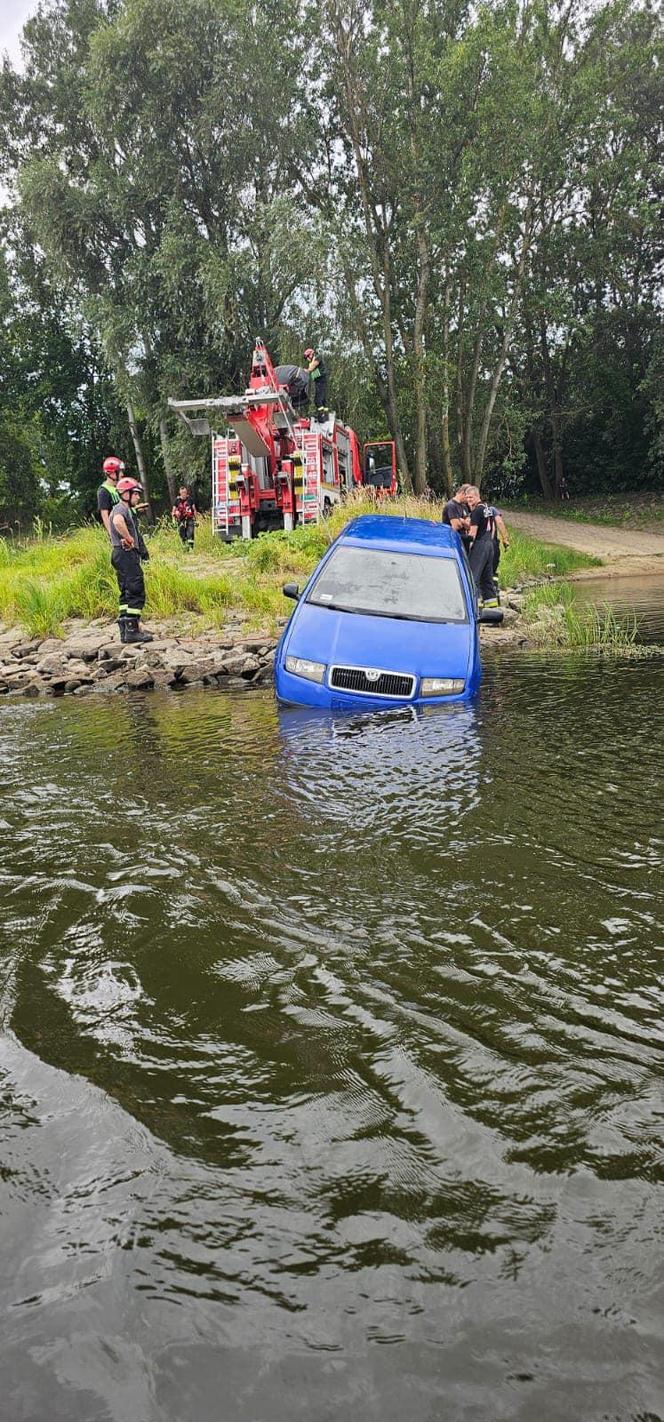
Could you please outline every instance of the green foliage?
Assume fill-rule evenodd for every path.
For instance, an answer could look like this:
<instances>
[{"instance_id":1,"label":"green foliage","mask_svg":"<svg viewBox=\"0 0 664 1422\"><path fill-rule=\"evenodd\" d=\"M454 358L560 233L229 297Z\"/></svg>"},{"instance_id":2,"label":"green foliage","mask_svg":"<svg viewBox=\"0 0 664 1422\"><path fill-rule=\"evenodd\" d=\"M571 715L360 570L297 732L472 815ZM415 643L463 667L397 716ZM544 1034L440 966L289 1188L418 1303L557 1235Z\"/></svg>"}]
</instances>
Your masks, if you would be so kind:
<instances>
[{"instance_id":1,"label":"green foliage","mask_svg":"<svg viewBox=\"0 0 664 1422\"><path fill-rule=\"evenodd\" d=\"M601 565L601 560L573 549L551 544L543 544L524 534L511 529L509 549L503 553L499 566L500 581L502 587L513 587L531 579L556 578L586 567Z\"/></svg>"},{"instance_id":2,"label":"green foliage","mask_svg":"<svg viewBox=\"0 0 664 1422\"><path fill-rule=\"evenodd\" d=\"M110 448L143 466L161 508L168 506L174 479L186 475L204 506L209 485L209 449L171 419L166 397L242 390L254 337L264 336L276 360L299 358L305 338L322 344L330 361L332 401L362 436L390 433L396 438L403 486L446 488L461 477L488 481L498 491L525 483L553 496L565 478L573 490L663 484L658 136L662 57L657 14L638 0L602 0L595 6L453 4L451 0L328 0L288 6L269 0L45 0L25 27L26 67L0 72L0 151L12 205L6 216L8 262L0 265L0 424L31 453L32 487L24 452L0 467L0 505L26 522L49 490L42 516L56 528L67 489L84 512L91 513L101 460Z\"/></svg>"},{"instance_id":3,"label":"green foliage","mask_svg":"<svg viewBox=\"0 0 664 1422\"><path fill-rule=\"evenodd\" d=\"M610 605L597 606L592 604L580 606L575 602L574 591L570 586L557 584L537 589L527 596L524 606L524 615L528 628L528 640L536 645L584 650L600 650L610 653L622 652L635 646L638 635L638 621L634 615L619 616Z\"/></svg>"},{"instance_id":4,"label":"green foliage","mask_svg":"<svg viewBox=\"0 0 664 1422\"><path fill-rule=\"evenodd\" d=\"M31 441L24 431L9 419L0 418L0 526L13 530L31 520L39 508L40 498L39 471Z\"/></svg>"}]
</instances>

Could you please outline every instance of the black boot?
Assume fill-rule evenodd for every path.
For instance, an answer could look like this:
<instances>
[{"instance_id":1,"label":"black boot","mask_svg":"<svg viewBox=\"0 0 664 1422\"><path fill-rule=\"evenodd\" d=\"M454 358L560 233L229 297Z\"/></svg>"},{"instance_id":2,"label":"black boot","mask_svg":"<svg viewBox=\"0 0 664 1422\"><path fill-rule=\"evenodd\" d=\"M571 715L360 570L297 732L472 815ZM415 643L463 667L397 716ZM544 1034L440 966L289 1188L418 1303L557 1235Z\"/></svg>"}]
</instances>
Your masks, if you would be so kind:
<instances>
[{"instance_id":1,"label":"black boot","mask_svg":"<svg viewBox=\"0 0 664 1422\"><path fill-rule=\"evenodd\" d=\"M125 615L121 615L117 618L120 635L120 640L123 645L126 641L126 629L127 619Z\"/></svg>"},{"instance_id":2,"label":"black boot","mask_svg":"<svg viewBox=\"0 0 664 1422\"><path fill-rule=\"evenodd\" d=\"M139 625L139 618L136 616L126 617L126 622L124 640L127 644L148 643L153 641L153 635L142 630Z\"/></svg>"}]
</instances>

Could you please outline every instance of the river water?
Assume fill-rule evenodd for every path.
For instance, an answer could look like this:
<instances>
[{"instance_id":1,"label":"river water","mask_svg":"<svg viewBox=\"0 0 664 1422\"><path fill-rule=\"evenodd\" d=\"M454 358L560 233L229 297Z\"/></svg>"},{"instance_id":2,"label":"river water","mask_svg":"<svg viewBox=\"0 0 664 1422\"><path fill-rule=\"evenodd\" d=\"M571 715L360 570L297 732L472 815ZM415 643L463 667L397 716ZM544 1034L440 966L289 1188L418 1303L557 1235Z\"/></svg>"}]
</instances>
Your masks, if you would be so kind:
<instances>
[{"instance_id":1,"label":"river water","mask_svg":"<svg viewBox=\"0 0 664 1422\"><path fill-rule=\"evenodd\" d=\"M269 692L235 697L213 692L2 705L2 925L1 988L3 1319L0 1417L7 1422L333 1422L504 1422L654 1422L663 1416L661 1199L662 1087L662 726L664 659L625 661L489 654L482 691L474 705L430 713L332 719L277 708Z\"/></svg>"}]
</instances>

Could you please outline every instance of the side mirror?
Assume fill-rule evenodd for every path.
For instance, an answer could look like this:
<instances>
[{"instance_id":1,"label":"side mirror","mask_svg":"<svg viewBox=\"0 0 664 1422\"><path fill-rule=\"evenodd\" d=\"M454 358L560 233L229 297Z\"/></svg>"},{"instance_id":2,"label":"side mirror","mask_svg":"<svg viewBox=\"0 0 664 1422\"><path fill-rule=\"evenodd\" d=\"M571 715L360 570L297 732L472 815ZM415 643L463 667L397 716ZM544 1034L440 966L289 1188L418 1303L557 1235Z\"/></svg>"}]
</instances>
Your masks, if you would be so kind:
<instances>
[{"instance_id":1,"label":"side mirror","mask_svg":"<svg viewBox=\"0 0 664 1422\"><path fill-rule=\"evenodd\" d=\"M298 583L288 583L282 586L283 595L288 598L296 601L299 600L300 595Z\"/></svg>"},{"instance_id":2,"label":"side mirror","mask_svg":"<svg viewBox=\"0 0 664 1422\"><path fill-rule=\"evenodd\" d=\"M504 611L500 608L490 608L479 610L477 618L479 623L487 625L500 625L504 619Z\"/></svg>"}]
</instances>

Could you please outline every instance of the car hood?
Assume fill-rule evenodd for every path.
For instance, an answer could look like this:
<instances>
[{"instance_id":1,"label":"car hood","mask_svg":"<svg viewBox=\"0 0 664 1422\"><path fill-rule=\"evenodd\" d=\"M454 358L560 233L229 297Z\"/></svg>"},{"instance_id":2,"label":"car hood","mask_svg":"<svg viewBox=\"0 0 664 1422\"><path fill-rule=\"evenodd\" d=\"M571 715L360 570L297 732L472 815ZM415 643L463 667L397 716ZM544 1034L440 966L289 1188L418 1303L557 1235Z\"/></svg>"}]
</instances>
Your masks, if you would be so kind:
<instances>
[{"instance_id":1,"label":"car hood","mask_svg":"<svg viewBox=\"0 0 664 1422\"><path fill-rule=\"evenodd\" d=\"M382 670L432 676L466 677L475 628L473 623L432 623L347 613L306 603L300 603L284 641L284 653L330 664L378 668Z\"/></svg>"}]
</instances>

